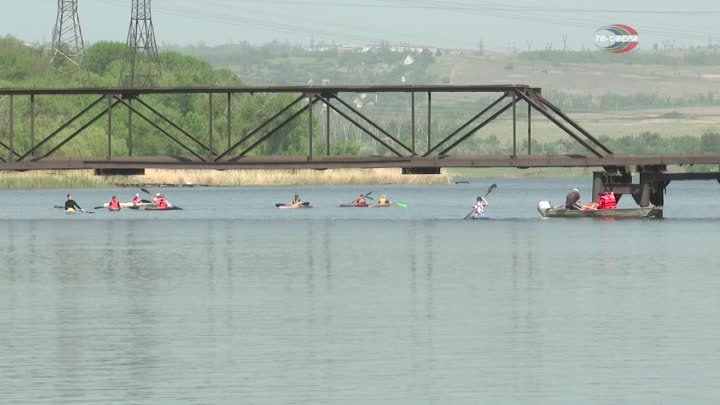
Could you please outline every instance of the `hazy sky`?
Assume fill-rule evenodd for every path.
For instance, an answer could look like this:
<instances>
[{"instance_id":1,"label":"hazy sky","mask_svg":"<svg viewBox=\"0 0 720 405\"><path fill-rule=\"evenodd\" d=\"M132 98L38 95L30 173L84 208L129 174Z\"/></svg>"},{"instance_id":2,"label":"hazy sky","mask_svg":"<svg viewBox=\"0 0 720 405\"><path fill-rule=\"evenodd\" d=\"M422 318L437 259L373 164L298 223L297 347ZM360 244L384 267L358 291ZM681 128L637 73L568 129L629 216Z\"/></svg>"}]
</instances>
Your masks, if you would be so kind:
<instances>
[{"instance_id":1,"label":"hazy sky","mask_svg":"<svg viewBox=\"0 0 720 405\"><path fill-rule=\"evenodd\" d=\"M154 0L152 4L155 32L159 44L222 44L245 40L256 43L278 40L309 44L312 39L347 44L367 44L382 41L449 48L477 48L481 39L486 49L507 50L514 45L518 50L541 49L551 42L554 49L562 48L562 36L566 35L568 48L593 47L593 33L601 26L616 23L628 24L640 32L640 48L649 49L653 43L674 42L675 46L707 45L710 40L720 44L720 3L707 0L686 0L682 2L659 2L655 0L614 0L583 2L564 0L490 2L465 0L234 0ZM57 11L57 0L3 0L5 4L0 15L0 34L10 34L31 42L50 41ZM85 41L90 43L102 40L125 41L130 17L130 0L78 0L80 19Z\"/></svg>"}]
</instances>

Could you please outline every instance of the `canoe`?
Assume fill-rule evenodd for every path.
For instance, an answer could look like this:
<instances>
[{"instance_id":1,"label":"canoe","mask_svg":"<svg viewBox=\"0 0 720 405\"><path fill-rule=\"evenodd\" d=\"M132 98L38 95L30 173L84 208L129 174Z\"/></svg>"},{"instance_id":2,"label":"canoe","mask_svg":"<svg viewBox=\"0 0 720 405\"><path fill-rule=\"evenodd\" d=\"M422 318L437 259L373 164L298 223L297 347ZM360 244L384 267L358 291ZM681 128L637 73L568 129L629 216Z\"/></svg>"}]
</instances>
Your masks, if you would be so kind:
<instances>
[{"instance_id":1,"label":"canoe","mask_svg":"<svg viewBox=\"0 0 720 405\"><path fill-rule=\"evenodd\" d=\"M274 205L278 208L283 209L298 209L309 208L313 208L310 204L309 202L303 202L299 205L296 205L284 203L277 203Z\"/></svg>"},{"instance_id":2,"label":"canoe","mask_svg":"<svg viewBox=\"0 0 720 405\"><path fill-rule=\"evenodd\" d=\"M569 210L562 207L554 207L547 201L540 201L537 206L538 212L544 217L579 218L662 218L663 211L663 207L649 207L627 208L588 210Z\"/></svg>"},{"instance_id":3,"label":"canoe","mask_svg":"<svg viewBox=\"0 0 720 405\"><path fill-rule=\"evenodd\" d=\"M370 206L367 204L348 203L346 204L340 204L339 208L340 207L348 208L365 208Z\"/></svg>"}]
</instances>

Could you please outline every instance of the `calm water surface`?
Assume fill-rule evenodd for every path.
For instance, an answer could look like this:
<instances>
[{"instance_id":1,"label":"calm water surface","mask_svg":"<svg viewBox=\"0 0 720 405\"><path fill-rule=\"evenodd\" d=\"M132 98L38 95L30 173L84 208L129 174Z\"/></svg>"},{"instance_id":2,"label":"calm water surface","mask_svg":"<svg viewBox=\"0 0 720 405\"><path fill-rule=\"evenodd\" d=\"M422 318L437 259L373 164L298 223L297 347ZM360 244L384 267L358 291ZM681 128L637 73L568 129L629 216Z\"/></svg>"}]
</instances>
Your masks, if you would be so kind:
<instances>
[{"instance_id":1,"label":"calm water surface","mask_svg":"<svg viewBox=\"0 0 720 405\"><path fill-rule=\"evenodd\" d=\"M665 220L541 220L534 207L539 199L561 202L568 188L589 183L588 179L566 180L495 180L459 185L424 187L384 186L305 188L263 187L228 189L165 189L170 200L187 209L173 212L102 211L68 216L51 206L63 203L65 191L0 191L0 404L126 404L515 403L575 404L580 403L718 403L720 396L720 239L720 185L708 182L671 184L666 199ZM337 205L370 190L410 204L407 209L339 209ZM500 187L489 197L491 221L461 221L475 198L494 182ZM114 194L128 200L135 190L70 190L85 209L100 204ZM296 190L317 208L309 210L276 210L273 204L289 200Z\"/></svg>"}]
</instances>

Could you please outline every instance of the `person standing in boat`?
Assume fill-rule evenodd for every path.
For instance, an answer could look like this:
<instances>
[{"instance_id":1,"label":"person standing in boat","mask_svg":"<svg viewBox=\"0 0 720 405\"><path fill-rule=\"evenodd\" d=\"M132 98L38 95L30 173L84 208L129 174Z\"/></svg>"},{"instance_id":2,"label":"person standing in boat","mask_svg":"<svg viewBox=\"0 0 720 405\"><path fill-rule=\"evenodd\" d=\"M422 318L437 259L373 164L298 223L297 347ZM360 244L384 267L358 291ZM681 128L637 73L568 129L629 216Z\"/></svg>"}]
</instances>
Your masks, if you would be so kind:
<instances>
[{"instance_id":1,"label":"person standing in boat","mask_svg":"<svg viewBox=\"0 0 720 405\"><path fill-rule=\"evenodd\" d=\"M132 200L132 204L136 206L139 206L141 203L142 205L142 200L139 194L135 194L135 195Z\"/></svg>"},{"instance_id":2,"label":"person standing in boat","mask_svg":"<svg viewBox=\"0 0 720 405\"><path fill-rule=\"evenodd\" d=\"M116 196L112 196L112 197L109 203L108 204L108 208L112 210L119 210L121 209L120 202L117 198Z\"/></svg>"},{"instance_id":3,"label":"person standing in boat","mask_svg":"<svg viewBox=\"0 0 720 405\"><path fill-rule=\"evenodd\" d=\"M467 216L473 219L478 219L485 216L485 209L489 204L487 200L483 197L478 196L475 204L473 207L471 213Z\"/></svg>"},{"instance_id":4,"label":"person standing in boat","mask_svg":"<svg viewBox=\"0 0 720 405\"><path fill-rule=\"evenodd\" d=\"M78 210L84 212L86 211L83 209L78 205L70 194L67 194L67 199L64 206L66 212L75 212L73 211Z\"/></svg>"},{"instance_id":5,"label":"person standing in boat","mask_svg":"<svg viewBox=\"0 0 720 405\"><path fill-rule=\"evenodd\" d=\"M580 205L580 201L581 197L578 189L574 188L567 194L565 202L565 209L572 210L581 210L582 206Z\"/></svg>"}]
</instances>

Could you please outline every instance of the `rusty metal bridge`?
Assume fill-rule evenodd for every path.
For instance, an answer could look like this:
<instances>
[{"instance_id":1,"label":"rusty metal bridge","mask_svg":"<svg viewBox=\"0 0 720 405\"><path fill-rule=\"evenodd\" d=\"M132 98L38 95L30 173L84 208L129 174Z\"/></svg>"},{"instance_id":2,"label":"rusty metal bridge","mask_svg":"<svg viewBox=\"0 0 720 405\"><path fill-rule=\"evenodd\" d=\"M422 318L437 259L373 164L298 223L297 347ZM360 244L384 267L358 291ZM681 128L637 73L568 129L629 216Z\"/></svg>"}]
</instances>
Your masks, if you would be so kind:
<instances>
[{"instance_id":1,"label":"rusty metal bridge","mask_svg":"<svg viewBox=\"0 0 720 405\"><path fill-rule=\"evenodd\" d=\"M0 170L47 170L92 169L101 174L134 174L149 168L193 169L309 169L398 167L409 173L437 173L443 167L599 167L605 170L596 174L594 189L605 188L633 195L640 205L662 205L662 192L669 181L689 179L720 179L719 173L666 174L667 165L720 164L720 155L687 155L637 156L616 154L542 95L541 89L525 85L423 85L398 86L298 86L242 87L131 88L15 89L0 89L0 97L6 97L5 137L0 138ZM385 93L408 97L410 132L401 137L393 134L347 99L348 94ZM479 105L474 115L449 133L433 133L433 95L484 93L492 97L488 104ZM252 130L234 133L233 97L258 94L268 95L291 94L293 98ZM150 98L158 95L182 96L199 95L207 98L207 133L193 133L165 114ZM491 156L458 153L456 148L506 112L512 116L508 136L512 137L512 154ZM383 154L370 156L332 156L333 130L330 124L331 110L385 148ZM533 112L552 123L586 151L586 155L532 155ZM303 156L260 156L252 152L273 137L283 136L283 129L303 114L307 114L307 149ZM72 97L91 97L93 101L65 114L66 119L48 133L36 134L36 121L41 114L36 109L39 98ZM153 136L163 136L175 143L185 152L182 156L136 156L133 152L133 117L153 127ZM91 157L68 156L62 153L63 147L95 125L101 125L104 117L106 127L105 156ZM122 109L127 113L126 133L127 153L120 155L113 152L113 114ZM214 105L220 98L223 107L224 133L214 133L213 119L218 115ZM20 135L15 129L18 122L15 111L19 103L26 103L27 112L22 119L27 130ZM423 140L417 127L417 95L424 98ZM312 108L319 103L325 105L324 132L313 127L314 121L324 118ZM518 133L518 107L525 107L526 134ZM633 170L641 174L641 184L632 185L630 174ZM325 145L324 153L318 153L312 144L319 140ZM519 143L526 140L526 149L520 150Z\"/></svg>"}]
</instances>

